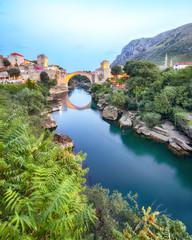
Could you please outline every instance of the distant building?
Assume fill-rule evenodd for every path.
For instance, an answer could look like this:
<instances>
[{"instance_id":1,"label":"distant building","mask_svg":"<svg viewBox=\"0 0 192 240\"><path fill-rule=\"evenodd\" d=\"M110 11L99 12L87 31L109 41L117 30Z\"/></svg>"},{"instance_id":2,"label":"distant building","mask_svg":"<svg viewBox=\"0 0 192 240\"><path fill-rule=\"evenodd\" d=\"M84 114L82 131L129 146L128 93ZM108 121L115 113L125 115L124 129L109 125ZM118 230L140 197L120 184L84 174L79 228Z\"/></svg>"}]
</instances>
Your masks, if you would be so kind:
<instances>
[{"instance_id":1,"label":"distant building","mask_svg":"<svg viewBox=\"0 0 192 240\"><path fill-rule=\"evenodd\" d=\"M24 63L24 56L21 55L17 53L11 53L13 54L9 55L7 59L9 60L12 66L14 65L18 65L18 66L23 63Z\"/></svg>"},{"instance_id":2,"label":"distant building","mask_svg":"<svg viewBox=\"0 0 192 240\"><path fill-rule=\"evenodd\" d=\"M30 60L24 59L24 64L30 64Z\"/></svg>"},{"instance_id":3,"label":"distant building","mask_svg":"<svg viewBox=\"0 0 192 240\"><path fill-rule=\"evenodd\" d=\"M107 80L106 79L111 77L111 72L110 65L109 61L104 60L104 62L103 60L100 64L100 68L96 69L93 73L93 79L95 83L105 81L103 80Z\"/></svg>"},{"instance_id":4,"label":"distant building","mask_svg":"<svg viewBox=\"0 0 192 240\"><path fill-rule=\"evenodd\" d=\"M48 65L48 69L51 70L59 71L59 66L55 65Z\"/></svg>"},{"instance_id":5,"label":"distant building","mask_svg":"<svg viewBox=\"0 0 192 240\"><path fill-rule=\"evenodd\" d=\"M188 66L192 66L192 62L178 62L180 63L176 63L174 66L174 70L181 69L182 69Z\"/></svg>"},{"instance_id":6,"label":"distant building","mask_svg":"<svg viewBox=\"0 0 192 240\"><path fill-rule=\"evenodd\" d=\"M100 63L100 67L101 69L110 68L110 64L109 61L105 60Z\"/></svg>"},{"instance_id":7,"label":"distant building","mask_svg":"<svg viewBox=\"0 0 192 240\"><path fill-rule=\"evenodd\" d=\"M39 55L37 57L37 64L41 67L48 67L48 58L43 54Z\"/></svg>"}]
</instances>

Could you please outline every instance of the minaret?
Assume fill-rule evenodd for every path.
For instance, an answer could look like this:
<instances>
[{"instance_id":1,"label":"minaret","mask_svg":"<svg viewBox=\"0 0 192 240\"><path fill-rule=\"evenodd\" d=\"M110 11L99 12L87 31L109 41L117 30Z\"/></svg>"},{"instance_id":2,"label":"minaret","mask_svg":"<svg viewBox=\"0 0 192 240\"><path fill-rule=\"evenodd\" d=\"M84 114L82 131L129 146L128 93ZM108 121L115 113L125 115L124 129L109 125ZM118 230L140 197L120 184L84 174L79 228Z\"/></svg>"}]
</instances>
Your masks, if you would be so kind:
<instances>
[{"instance_id":1,"label":"minaret","mask_svg":"<svg viewBox=\"0 0 192 240\"><path fill-rule=\"evenodd\" d=\"M168 56L166 52L165 61L165 68L169 67L168 66Z\"/></svg>"},{"instance_id":2,"label":"minaret","mask_svg":"<svg viewBox=\"0 0 192 240\"><path fill-rule=\"evenodd\" d=\"M170 67L173 67L173 63L172 58L170 62Z\"/></svg>"}]
</instances>

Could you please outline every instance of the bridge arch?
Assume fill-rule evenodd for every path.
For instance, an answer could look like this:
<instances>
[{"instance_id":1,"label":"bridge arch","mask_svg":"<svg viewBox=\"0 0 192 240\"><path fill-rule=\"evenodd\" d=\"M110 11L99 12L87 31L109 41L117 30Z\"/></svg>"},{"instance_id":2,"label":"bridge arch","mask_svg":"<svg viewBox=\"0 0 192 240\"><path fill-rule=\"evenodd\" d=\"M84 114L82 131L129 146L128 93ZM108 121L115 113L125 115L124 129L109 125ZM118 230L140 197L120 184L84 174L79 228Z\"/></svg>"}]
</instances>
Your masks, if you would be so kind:
<instances>
[{"instance_id":1,"label":"bridge arch","mask_svg":"<svg viewBox=\"0 0 192 240\"><path fill-rule=\"evenodd\" d=\"M66 79L67 86L69 81L73 76L78 75L82 75L86 76L90 81L92 85L93 81L93 78L92 73L85 72L81 71L76 71L78 72L68 73Z\"/></svg>"}]
</instances>

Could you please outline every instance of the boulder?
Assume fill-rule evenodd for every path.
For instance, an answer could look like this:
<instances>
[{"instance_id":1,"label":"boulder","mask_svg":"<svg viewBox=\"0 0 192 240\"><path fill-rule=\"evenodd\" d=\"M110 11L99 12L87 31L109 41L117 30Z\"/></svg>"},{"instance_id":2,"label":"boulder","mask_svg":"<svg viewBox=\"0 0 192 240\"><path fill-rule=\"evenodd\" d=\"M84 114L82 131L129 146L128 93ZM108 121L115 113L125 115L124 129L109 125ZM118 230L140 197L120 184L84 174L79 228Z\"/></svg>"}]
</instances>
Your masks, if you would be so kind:
<instances>
[{"instance_id":1,"label":"boulder","mask_svg":"<svg viewBox=\"0 0 192 240\"><path fill-rule=\"evenodd\" d=\"M155 126L155 128L154 126L152 130L155 131L155 132L168 137L169 135L169 131L165 129L161 128L157 126Z\"/></svg>"},{"instance_id":2,"label":"boulder","mask_svg":"<svg viewBox=\"0 0 192 240\"><path fill-rule=\"evenodd\" d=\"M150 138L154 139L154 140L162 142L168 142L169 138L169 137L162 135L154 131L150 131Z\"/></svg>"},{"instance_id":3,"label":"boulder","mask_svg":"<svg viewBox=\"0 0 192 240\"><path fill-rule=\"evenodd\" d=\"M192 113L186 113L186 115L182 117L180 118L182 119L179 119L178 123L186 134L191 138L192 138Z\"/></svg>"},{"instance_id":4,"label":"boulder","mask_svg":"<svg viewBox=\"0 0 192 240\"><path fill-rule=\"evenodd\" d=\"M118 116L117 109L116 107L112 106L106 106L104 109L102 115L103 113L103 118L110 120L116 120Z\"/></svg>"},{"instance_id":5,"label":"boulder","mask_svg":"<svg viewBox=\"0 0 192 240\"><path fill-rule=\"evenodd\" d=\"M103 109L109 104L107 103L106 103L105 99L99 99L99 100L97 104L98 109Z\"/></svg>"},{"instance_id":6,"label":"boulder","mask_svg":"<svg viewBox=\"0 0 192 240\"><path fill-rule=\"evenodd\" d=\"M45 120L43 125L44 127L45 128L51 130L55 129L57 126L57 124L53 117L50 115L48 116L47 116Z\"/></svg>"},{"instance_id":7,"label":"boulder","mask_svg":"<svg viewBox=\"0 0 192 240\"><path fill-rule=\"evenodd\" d=\"M151 134L150 130L145 126L143 126L139 128L140 132L141 133L145 135L146 136L150 136Z\"/></svg>"},{"instance_id":8,"label":"boulder","mask_svg":"<svg viewBox=\"0 0 192 240\"><path fill-rule=\"evenodd\" d=\"M170 148L171 148L177 151L181 151L183 149L181 147L174 142L172 142L168 145L169 147Z\"/></svg>"},{"instance_id":9,"label":"boulder","mask_svg":"<svg viewBox=\"0 0 192 240\"><path fill-rule=\"evenodd\" d=\"M51 88L50 89L49 91L51 95L56 95L66 92L68 92L68 88L66 84L60 84L58 85L57 85Z\"/></svg>"},{"instance_id":10,"label":"boulder","mask_svg":"<svg viewBox=\"0 0 192 240\"><path fill-rule=\"evenodd\" d=\"M175 130L175 126L170 122L166 121L163 125L162 123L162 128L170 132L170 131Z\"/></svg>"},{"instance_id":11,"label":"boulder","mask_svg":"<svg viewBox=\"0 0 192 240\"><path fill-rule=\"evenodd\" d=\"M192 149L184 140L179 138L174 137L169 140L170 142L171 143L175 143L180 146L183 150L190 151L192 151Z\"/></svg>"},{"instance_id":12,"label":"boulder","mask_svg":"<svg viewBox=\"0 0 192 240\"><path fill-rule=\"evenodd\" d=\"M122 116L119 121L120 125L126 127L131 127L132 126L132 122L129 116L129 115L126 114Z\"/></svg>"},{"instance_id":13,"label":"boulder","mask_svg":"<svg viewBox=\"0 0 192 240\"><path fill-rule=\"evenodd\" d=\"M69 136L62 134L58 134L57 132L54 136L54 137L53 141L60 144L62 148L70 148L72 147L73 149L74 145L73 141Z\"/></svg>"},{"instance_id":14,"label":"boulder","mask_svg":"<svg viewBox=\"0 0 192 240\"><path fill-rule=\"evenodd\" d=\"M104 94L104 97L105 101L108 101L110 97L110 94Z\"/></svg>"}]
</instances>

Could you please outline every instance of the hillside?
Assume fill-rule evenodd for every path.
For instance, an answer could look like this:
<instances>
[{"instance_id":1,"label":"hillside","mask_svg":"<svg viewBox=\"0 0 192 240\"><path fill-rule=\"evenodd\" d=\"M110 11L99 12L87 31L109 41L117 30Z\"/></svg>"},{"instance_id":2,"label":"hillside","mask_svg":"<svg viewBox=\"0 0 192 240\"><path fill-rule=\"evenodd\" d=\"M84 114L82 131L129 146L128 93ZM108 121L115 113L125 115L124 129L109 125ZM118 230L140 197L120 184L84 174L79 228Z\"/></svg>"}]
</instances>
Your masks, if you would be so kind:
<instances>
[{"instance_id":1,"label":"hillside","mask_svg":"<svg viewBox=\"0 0 192 240\"><path fill-rule=\"evenodd\" d=\"M115 60L111 63L111 67L115 65L124 65L127 60L133 60L131 59L140 60L148 60L153 62L159 65L163 65L166 53L168 54L169 62L172 58L174 64L180 61L192 61L192 23L190 23L177 28L172 30L161 33L154 37L150 38L144 38L133 40L126 45L122 50L121 54L117 56Z\"/></svg>"}]
</instances>

